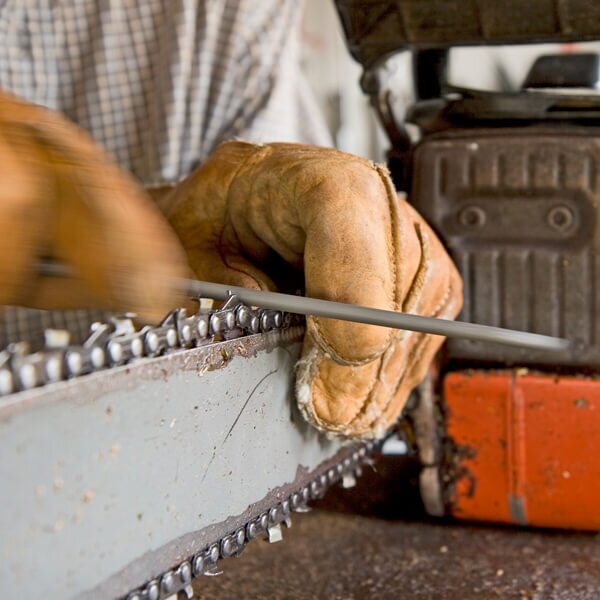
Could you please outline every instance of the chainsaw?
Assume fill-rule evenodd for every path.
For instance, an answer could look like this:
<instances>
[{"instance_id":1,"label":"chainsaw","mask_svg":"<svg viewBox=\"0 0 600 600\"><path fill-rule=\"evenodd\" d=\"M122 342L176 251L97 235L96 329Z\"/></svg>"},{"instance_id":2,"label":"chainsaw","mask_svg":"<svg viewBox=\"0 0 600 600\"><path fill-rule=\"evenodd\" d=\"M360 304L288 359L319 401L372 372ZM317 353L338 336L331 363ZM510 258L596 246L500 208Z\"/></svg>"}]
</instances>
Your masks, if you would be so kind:
<instances>
[{"instance_id":1,"label":"chainsaw","mask_svg":"<svg viewBox=\"0 0 600 600\"><path fill-rule=\"evenodd\" d=\"M134 315L91 314L85 311L49 312L7 307L1 332L5 348L0 355L0 449L3 454L0 476L7 490L0 515L3 538L2 575L7 594L60 598L126 598L130 600L156 600L192 594L191 578L215 573L219 559L238 555L249 541L265 536L271 543L282 539L282 528L291 526L291 513L301 511L334 483L350 488L381 442L353 443L318 432L302 419L294 399L294 366L300 354L304 325L297 312L528 346L561 351L567 340L313 299L184 280L179 287L200 295L195 315L179 307L156 326L137 326ZM45 275L69 276L64 266L40 264ZM204 295L225 300L219 307Z\"/></svg>"},{"instance_id":2,"label":"chainsaw","mask_svg":"<svg viewBox=\"0 0 600 600\"><path fill-rule=\"evenodd\" d=\"M109 317L106 322L95 321L86 339L71 341L67 329L46 329L44 346L31 352L32 343L10 343L2 353L0 369L0 444L3 456L0 474L4 489L0 525L2 533L2 591L8 597L165 599L184 593L192 597L191 578L214 573L220 559L238 555L250 540L265 537L272 543L281 539L282 529L291 526L291 513L301 511L332 484L351 485L378 445L374 442L351 444L328 438L303 422L293 398L293 374L304 331L302 321L293 315L250 307L234 300L216 309L201 306L196 314L188 315L183 308L172 312L157 327L137 327L131 315ZM14 308L9 323L33 326L57 314ZM67 324L82 316L62 313Z\"/></svg>"}]
</instances>

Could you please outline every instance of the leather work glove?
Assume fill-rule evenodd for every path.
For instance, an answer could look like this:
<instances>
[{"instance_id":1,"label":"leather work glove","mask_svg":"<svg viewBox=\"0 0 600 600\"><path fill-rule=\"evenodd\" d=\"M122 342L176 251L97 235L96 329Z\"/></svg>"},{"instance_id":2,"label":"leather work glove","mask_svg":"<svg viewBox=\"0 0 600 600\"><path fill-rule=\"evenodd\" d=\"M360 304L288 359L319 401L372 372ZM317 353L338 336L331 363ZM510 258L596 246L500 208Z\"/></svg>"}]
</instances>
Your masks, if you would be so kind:
<instances>
[{"instance_id":1,"label":"leather work glove","mask_svg":"<svg viewBox=\"0 0 600 600\"><path fill-rule=\"evenodd\" d=\"M178 301L173 278L187 275L185 256L176 237L152 201L134 181L111 162L83 131L55 112L23 102L0 91L0 304L17 304L50 309L97 306L137 312L142 318L159 319ZM51 257L71 266L78 277L64 279L38 277L35 264L41 257Z\"/></svg>"},{"instance_id":2,"label":"leather work glove","mask_svg":"<svg viewBox=\"0 0 600 600\"><path fill-rule=\"evenodd\" d=\"M461 279L442 246L424 220L396 194L386 169L354 156L330 149L290 144L256 145L233 141L220 146L204 164L162 200L162 208L186 248L190 264L200 279L261 289L275 289L278 272L264 273L258 265L268 264L272 249L292 267L304 270L306 296L444 318L454 318L461 308ZM308 421L320 429L350 437L379 437L396 420L412 388L422 380L431 360L443 341L442 337L309 316L302 355L297 367L296 394L299 407Z\"/></svg>"}]
</instances>

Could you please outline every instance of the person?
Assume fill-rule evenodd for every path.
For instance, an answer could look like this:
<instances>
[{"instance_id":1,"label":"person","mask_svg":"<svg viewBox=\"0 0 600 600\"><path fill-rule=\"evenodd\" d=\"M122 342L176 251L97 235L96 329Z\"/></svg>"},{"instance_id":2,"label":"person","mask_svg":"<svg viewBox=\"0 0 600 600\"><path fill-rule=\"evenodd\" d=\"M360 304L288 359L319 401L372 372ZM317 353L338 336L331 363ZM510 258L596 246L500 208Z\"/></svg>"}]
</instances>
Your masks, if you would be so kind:
<instances>
[{"instance_id":1,"label":"person","mask_svg":"<svg viewBox=\"0 0 600 600\"><path fill-rule=\"evenodd\" d=\"M327 133L301 75L298 62L298 28L301 4L293 0L99 0L20 3L8 0L0 8L0 206L0 304L55 309L96 306L137 312L143 319L156 320L180 301L174 281L191 273L200 279L274 290L290 271L303 272L307 296L454 319L461 305L461 280L437 238L419 215L397 195L385 167L329 148ZM346 436L377 437L396 419L411 389L421 380L442 341L440 337L310 317L297 372L296 397L304 416L318 428ZM65 281L40 276L35 267L42 257L67 263L77 276ZM273 253L290 267L271 269Z\"/></svg>"}]
</instances>

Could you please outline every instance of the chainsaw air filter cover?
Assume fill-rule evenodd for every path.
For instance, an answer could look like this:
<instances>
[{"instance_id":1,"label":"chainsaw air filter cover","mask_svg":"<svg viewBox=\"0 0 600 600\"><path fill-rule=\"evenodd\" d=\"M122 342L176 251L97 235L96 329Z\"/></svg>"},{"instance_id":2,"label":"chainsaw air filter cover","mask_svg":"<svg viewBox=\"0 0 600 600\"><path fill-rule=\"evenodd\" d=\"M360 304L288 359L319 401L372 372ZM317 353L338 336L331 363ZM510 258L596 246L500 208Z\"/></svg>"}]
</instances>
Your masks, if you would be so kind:
<instances>
[{"instance_id":1,"label":"chainsaw air filter cover","mask_svg":"<svg viewBox=\"0 0 600 600\"><path fill-rule=\"evenodd\" d=\"M600 225L597 218L600 201L600 128L540 125L531 127L451 130L425 137L414 153L412 199L416 207L438 232L449 249L464 278L464 306L461 318L469 321L565 337L575 341L574 348L560 357L524 350L461 340L448 341L449 353L454 358L500 361L524 364L557 364L600 367Z\"/></svg>"}]
</instances>

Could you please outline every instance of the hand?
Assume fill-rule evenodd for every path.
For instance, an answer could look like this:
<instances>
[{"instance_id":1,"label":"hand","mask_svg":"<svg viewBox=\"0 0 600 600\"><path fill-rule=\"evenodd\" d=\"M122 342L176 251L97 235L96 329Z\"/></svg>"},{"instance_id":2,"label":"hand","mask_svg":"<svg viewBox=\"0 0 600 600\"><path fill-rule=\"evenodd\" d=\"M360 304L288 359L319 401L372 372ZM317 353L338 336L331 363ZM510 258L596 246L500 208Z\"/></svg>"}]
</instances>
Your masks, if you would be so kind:
<instances>
[{"instance_id":1,"label":"hand","mask_svg":"<svg viewBox=\"0 0 600 600\"><path fill-rule=\"evenodd\" d=\"M164 199L163 209L184 245L192 268L200 279L262 289L273 289L279 277L276 271L265 274L258 265L266 265L272 249L292 267L304 270L306 294L316 298L453 319L461 308L461 279L443 248L423 219L405 202L398 198L385 168L335 150L291 144L254 145L232 141L219 147L208 161ZM315 427L352 437L379 437L397 418L411 390L424 376L429 364L442 342L442 337L328 319L308 317L302 357L297 368L296 396L302 413Z\"/></svg>"},{"instance_id":2,"label":"hand","mask_svg":"<svg viewBox=\"0 0 600 600\"><path fill-rule=\"evenodd\" d=\"M18 100L0 92L0 203L2 214L0 221L0 304L17 304L51 309L98 306L133 311L148 319L158 319L179 300L172 279L187 274L185 256L176 237L158 210L137 184L123 172L78 128L56 113ZM50 257L70 265L79 277L67 280L38 277L35 264L41 257Z\"/></svg>"}]
</instances>

